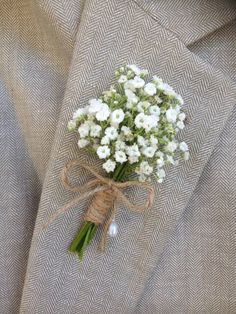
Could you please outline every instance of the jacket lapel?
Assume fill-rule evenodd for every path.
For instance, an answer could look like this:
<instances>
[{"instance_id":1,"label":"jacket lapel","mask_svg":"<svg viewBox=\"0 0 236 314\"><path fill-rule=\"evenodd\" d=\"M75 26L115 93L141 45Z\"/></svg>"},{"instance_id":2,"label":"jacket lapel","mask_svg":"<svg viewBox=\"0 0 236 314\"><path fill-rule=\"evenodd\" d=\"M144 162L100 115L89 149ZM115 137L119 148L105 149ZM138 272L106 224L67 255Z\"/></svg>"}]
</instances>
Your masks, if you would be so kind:
<instances>
[{"instance_id":1,"label":"jacket lapel","mask_svg":"<svg viewBox=\"0 0 236 314\"><path fill-rule=\"evenodd\" d=\"M52 151L51 159L45 181L31 249L22 302L22 313L39 309L53 312L74 313L78 309L82 313L115 313L118 308L120 313L127 313L133 310L154 267L158 262L160 255L186 206L223 127L235 103L235 85L221 73L188 51L184 44L169 31L161 26L132 1L118 2L112 0L108 3L103 1L87 1L85 7L77 36L68 84ZM156 199L153 209L144 215L131 213L121 206L116 219L121 229L117 238L109 242L108 248L105 254L99 253L96 248L101 235L98 234L88 250L82 263L66 251L82 220L88 201L81 202L45 230L40 229L51 214L70 200L75 195L64 190L59 179L60 171L67 161L74 158L83 160L88 158L90 163L97 163L96 159L92 159L88 156L81 154L76 146L76 138L70 135L66 128L67 122L76 108L87 103L88 99L98 95L113 83L113 74L116 68L127 63L135 63L150 70L151 74L157 74L172 85L183 97L185 101L184 109L189 118L189 124L180 136L190 144L191 158L187 163L180 163L178 167L169 169L165 183L158 185L155 181ZM78 180L83 183L87 178L85 172L80 172Z\"/></svg>"},{"instance_id":2,"label":"jacket lapel","mask_svg":"<svg viewBox=\"0 0 236 314\"><path fill-rule=\"evenodd\" d=\"M170 0L133 0L159 23L168 29L172 30L175 35L187 46L195 42L220 28L234 19L236 15L236 4L234 0L228 0L224 1L218 0L211 1L199 0L190 0L186 2L179 0L174 1Z\"/></svg>"}]
</instances>

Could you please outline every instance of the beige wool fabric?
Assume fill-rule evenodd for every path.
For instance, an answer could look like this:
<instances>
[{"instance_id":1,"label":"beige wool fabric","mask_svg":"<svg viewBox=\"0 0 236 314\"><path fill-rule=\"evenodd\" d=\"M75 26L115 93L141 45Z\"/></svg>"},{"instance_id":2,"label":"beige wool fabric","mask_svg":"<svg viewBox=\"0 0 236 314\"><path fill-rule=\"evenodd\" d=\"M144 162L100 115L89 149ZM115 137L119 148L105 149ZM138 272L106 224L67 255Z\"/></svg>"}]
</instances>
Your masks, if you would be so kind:
<instances>
[{"instance_id":1,"label":"beige wool fabric","mask_svg":"<svg viewBox=\"0 0 236 314\"><path fill-rule=\"evenodd\" d=\"M235 235L236 225L236 108L236 2L227 0L176 0L70 0L3 0L0 9L0 145L0 313L42 314L87 313L91 314L168 313L236 313ZM113 74L116 68L127 63L134 63L161 77L176 89L183 97L185 101L183 108L188 117L188 123L181 136L190 144L191 160L168 170L166 179L163 184L155 184L155 203L151 211L143 215L131 212L121 205L116 218L119 228L119 236L110 240L105 255L96 249L102 234L100 230L86 252L83 262L68 252L68 248L80 225L90 200L85 200L73 208L43 231L42 226L54 212L70 201L75 194L64 189L59 179L59 174L65 163L72 159L89 162L99 169L100 164L98 160L78 151L76 136L67 132L67 122L76 108L81 107L92 97L96 97L114 82ZM88 173L82 170L78 172L78 181L82 183L89 179ZM130 193L136 198L144 196L132 189Z\"/></svg>"}]
</instances>

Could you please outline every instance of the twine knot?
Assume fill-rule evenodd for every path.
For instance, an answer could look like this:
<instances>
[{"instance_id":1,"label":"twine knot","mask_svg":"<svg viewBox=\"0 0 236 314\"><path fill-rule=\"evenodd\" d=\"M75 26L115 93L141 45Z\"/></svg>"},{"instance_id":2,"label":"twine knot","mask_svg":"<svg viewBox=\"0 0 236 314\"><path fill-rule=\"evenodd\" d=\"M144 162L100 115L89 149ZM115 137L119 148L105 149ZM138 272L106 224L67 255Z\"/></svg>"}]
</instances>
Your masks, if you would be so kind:
<instances>
[{"instance_id":1,"label":"twine knot","mask_svg":"<svg viewBox=\"0 0 236 314\"><path fill-rule=\"evenodd\" d=\"M104 251L106 246L107 236L107 232L117 210L117 203L120 202L127 206L128 209L135 212L143 212L151 208L154 198L154 187L149 183L145 182L133 181L117 182L109 178L104 177L97 172L94 168L77 160L72 160L63 167L61 174L61 181L66 189L75 192L80 193L80 195L76 197L63 207L57 210L56 212L52 214L48 221L44 226L45 229L60 216L73 206L83 199L93 196L93 199L85 214L84 219L86 221L90 221L98 225L104 225L104 228L100 245L100 249ZM77 165L89 171L95 177L83 185L73 186L70 181L70 173ZM133 187L136 186L146 190L148 194L146 199L142 205L131 202L128 198L122 191L122 188Z\"/></svg>"}]
</instances>

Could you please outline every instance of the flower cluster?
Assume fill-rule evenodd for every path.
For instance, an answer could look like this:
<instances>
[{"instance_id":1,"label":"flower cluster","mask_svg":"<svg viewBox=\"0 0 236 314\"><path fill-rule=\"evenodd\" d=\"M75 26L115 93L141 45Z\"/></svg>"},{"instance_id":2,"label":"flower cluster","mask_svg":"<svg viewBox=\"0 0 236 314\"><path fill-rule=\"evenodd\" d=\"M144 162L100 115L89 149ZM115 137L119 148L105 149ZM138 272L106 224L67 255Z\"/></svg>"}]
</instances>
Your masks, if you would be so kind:
<instances>
[{"instance_id":1,"label":"flower cluster","mask_svg":"<svg viewBox=\"0 0 236 314\"><path fill-rule=\"evenodd\" d=\"M128 165L130 169L138 174L140 181L148 180L150 176L154 174L157 178L157 181L161 183L165 176L165 166L169 164L176 165L179 157L183 157L186 161L189 157L188 145L184 142L178 142L176 138L177 133L185 127L185 113L180 111L184 100L168 84L163 82L161 78L153 76L150 82L146 83L145 80L148 75L148 71L141 69L135 65L127 65L117 70L115 74L117 78L117 84L106 91L97 99L91 99L86 107L80 108L74 113L73 118L68 124L69 131L78 131L79 135L79 139L78 144L79 148L88 148L97 154L100 159L104 160L103 167L107 173L112 173L121 164Z\"/></svg>"}]
</instances>

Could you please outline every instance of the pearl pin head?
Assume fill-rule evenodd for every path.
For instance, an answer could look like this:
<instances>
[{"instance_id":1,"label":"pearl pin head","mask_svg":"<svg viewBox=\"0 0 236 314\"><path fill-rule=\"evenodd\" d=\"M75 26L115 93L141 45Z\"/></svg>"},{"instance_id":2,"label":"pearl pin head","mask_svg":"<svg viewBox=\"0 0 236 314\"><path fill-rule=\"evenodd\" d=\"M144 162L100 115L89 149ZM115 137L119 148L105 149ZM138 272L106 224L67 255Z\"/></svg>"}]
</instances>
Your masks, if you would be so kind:
<instances>
[{"instance_id":1,"label":"pearl pin head","mask_svg":"<svg viewBox=\"0 0 236 314\"><path fill-rule=\"evenodd\" d=\"M111 237L116 237L118 233L118 226L116 222L114 220L110 225L108 231L108 235Z\"/></svg>"}]
</instances>

